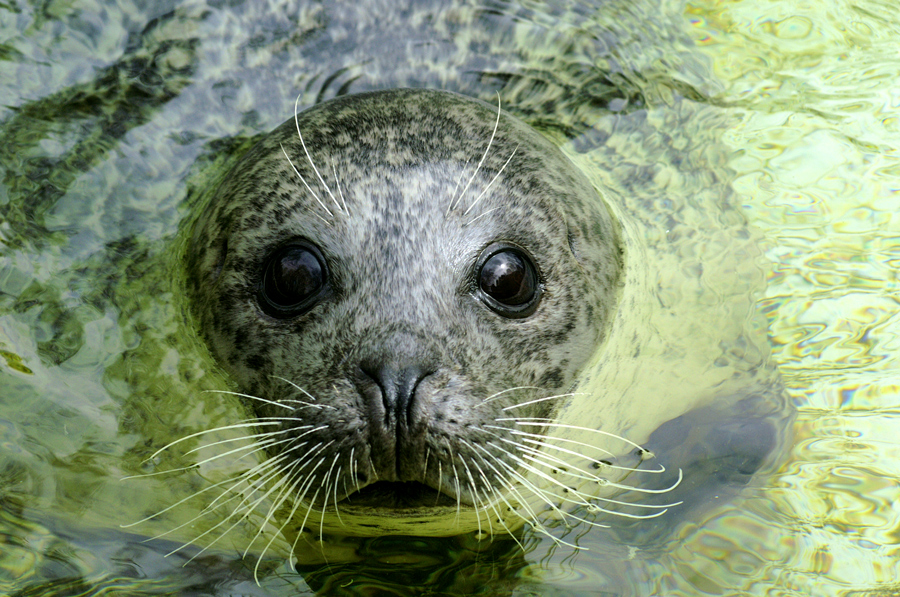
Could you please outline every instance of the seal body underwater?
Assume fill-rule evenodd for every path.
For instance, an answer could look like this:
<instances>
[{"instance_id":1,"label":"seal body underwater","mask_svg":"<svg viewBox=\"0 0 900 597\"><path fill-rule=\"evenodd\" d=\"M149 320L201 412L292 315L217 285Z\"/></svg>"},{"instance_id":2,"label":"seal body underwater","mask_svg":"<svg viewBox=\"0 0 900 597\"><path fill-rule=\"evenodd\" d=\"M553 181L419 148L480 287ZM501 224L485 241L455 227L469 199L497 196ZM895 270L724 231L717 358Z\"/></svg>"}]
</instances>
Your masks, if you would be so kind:
<instances>
[{"instance_id":1,"label":"seal body underwater","mask_svg":"<svg viewBox=\"0 0 900 597\"><path fill-rule=\"evenodd\" d=\"M615 374L603 357L622 311L627 258L620 224L599 190L546 138L497 107L448 92L398 89L337 98L298 113L252 148L225 177L194 225L186 256L188 288L193 313L214 357L235 380L256 422L255 442L268 454L267 475L279 477L276 505L311 520L334 510L352 532L355 513L382 532L417 534L509 530L525 521L536 522L536 507L589 503L582 491L563 496L574 483L559 477L565 454L574 450L545 440L574 402L579 413L604 397L578 391L585 378ZM650 432L697 405L685 403L642 412L642 427ZM596 485L597 471L571 473ZM641 409L644 405L619 403L613 409ZM597 469L607 462L598 456L589 460ZM447 518L452 525L425 528Z\"/></svg>"}]
</instances>

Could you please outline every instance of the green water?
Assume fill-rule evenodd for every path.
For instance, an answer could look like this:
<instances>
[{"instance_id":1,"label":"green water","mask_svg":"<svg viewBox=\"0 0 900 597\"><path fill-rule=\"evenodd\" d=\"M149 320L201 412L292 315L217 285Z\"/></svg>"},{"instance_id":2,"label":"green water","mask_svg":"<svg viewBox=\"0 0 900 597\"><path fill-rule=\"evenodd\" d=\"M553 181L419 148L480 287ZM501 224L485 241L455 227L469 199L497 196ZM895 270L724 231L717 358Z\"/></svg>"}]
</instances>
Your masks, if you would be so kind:
<instances>
[{"instance_id":1,"label":"green water","mask_svg":"<svg viewBox=\"0 0 900 597\"><path fill-rule=\"evenodd\" d=\"M890 2L560 2L557 6L526 2L348 2L199 3L0 2L0 528L0 594L296 594L312 587L329 594L367 594L390 588L402 594L654 594L891 595L900 589L898 406L900 402L897 272L900 267L900 54L900 18ZM118 480L153 468L142 462L168 439L241 417L239 403L202 391L226 384L186 324L177 283L180 223L190 216L194 189L207 187L230 155L289 116L298 92L303 106L339 94L402 85L451 89L492 101L499 92L504 107L558 141L584 168L609 167L593 174L624 194L646 199L671 192L727 231L736 212L750 223L757 253L747 276L767 275L757 306L767 319L770 350L799 413L793 444L776 471L688 521L651 554L608 543L602 529L574 528L564 536L591 550L576 552L526 532L527 554L510 540L380 538L363 543L337 539L296 574L276 556L265 559L260 587L251 578L256 559L241 560L238 546L254 533L252 521L186 566L190 551L163 556L213 523L145 544L141 541L192 518L177 510L153 524L122 528L227 474L210 468L173 477ZM730 261L705 259L722 249L698 242L678 244L680 262L724 269ZM729 210L711 202L710 189L730 188ZM661 201L646 206L662 213L671 207ZM728 295L741 289L714 287L710 292Z\"/></svg>"}]
</instances>

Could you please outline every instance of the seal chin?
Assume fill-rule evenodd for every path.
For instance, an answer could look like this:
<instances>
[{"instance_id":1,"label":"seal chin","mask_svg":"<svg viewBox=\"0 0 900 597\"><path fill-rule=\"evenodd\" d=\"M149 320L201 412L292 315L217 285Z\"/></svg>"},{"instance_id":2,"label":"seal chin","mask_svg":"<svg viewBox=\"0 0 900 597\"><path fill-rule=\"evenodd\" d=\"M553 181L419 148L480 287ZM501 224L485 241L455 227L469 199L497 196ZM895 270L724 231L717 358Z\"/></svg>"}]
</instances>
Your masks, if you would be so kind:
<instances>
[{"instance_id":1,"label":"seal chin","mask_svg":"<svg viewBox=\"0 0 900 597\"><path fill-rule=\"evenodd\" d=\"M401 482L379 481L368 486L350 495L337 505L342 509L384 509L391 510L396 515L402 516L404 511L417 511L422 508L445 507L456 507L458 502L449 496L419 482Z\"/></svg>"}]
</instances>

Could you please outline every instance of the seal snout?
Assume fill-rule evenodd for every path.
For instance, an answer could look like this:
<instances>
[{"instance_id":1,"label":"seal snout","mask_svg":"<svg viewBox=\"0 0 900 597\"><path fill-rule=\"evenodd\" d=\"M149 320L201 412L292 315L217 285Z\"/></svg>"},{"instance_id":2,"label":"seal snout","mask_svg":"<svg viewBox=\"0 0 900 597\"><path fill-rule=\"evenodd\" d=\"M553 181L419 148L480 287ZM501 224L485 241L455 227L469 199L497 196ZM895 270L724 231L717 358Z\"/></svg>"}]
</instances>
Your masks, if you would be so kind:
<instances>
[{"instance_id":1,"label":"seal snout","mask_svg":"<svg viewBox=\"0 0 900 597\"><path fill-rule=\"evenodd\" d=\"M364 416L370 428L369 439L378 478L382 480L419 481L423 470L424 446L427 427L428 399L422 395L426 379L437 373L439 360L437 351L427 339L418 334L400 331L374 342L361 351L363 355L358 360L358 386L364 400L366 410Z\"/></svg>"}]
</instances>

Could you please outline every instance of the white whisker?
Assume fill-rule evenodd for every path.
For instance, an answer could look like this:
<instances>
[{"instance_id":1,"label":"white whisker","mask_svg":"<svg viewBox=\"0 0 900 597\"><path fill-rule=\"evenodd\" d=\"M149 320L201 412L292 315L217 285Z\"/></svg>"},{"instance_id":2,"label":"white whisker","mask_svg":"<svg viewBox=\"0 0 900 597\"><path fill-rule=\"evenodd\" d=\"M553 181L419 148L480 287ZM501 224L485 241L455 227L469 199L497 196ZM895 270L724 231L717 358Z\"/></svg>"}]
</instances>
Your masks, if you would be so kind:
<instances>
[{"instance_id":1,"label":"white whisker","mask_svg":"<svg viewBox=\"0 0 900 597\"><path fill-rule=\"evenodd\" d=\"M261 556L257 559L257 563L254 567L254 579L258 587L259 585L258 569L264 555L271 546L278 536L282 535L285 528L293 518L301 502L300 500L294 500L294 504L285 520L264 547ZM286 488L286 495L293 495L297 487L304 478L300 477ZM284 472L287 478L291 473L296 464ZM293 553L293 546L291 550L291 556ZM300 534L298 531L298 538Z\"/></svg>"},{"instance_id":2,"label":"white whisker","mask_svg":"<svg viewBox=\"0 0 900 597\"><path fill-rule=\"evenodd\" d=\"M463 165L457 178L456 184L450 197L450 201L448 205L447 210L445 215L450 213L454 207L454 203L456 199L456 192L459 187L461 181L465 172L465 170L469 162L468 158Z\"/></svg>"},{"instance_id":3,"label":"white whisker","mask_svg":"<svg viewBox=\"0 0 900 597\"><path fill-rule=\"evenodd\" d=\"M224 390L204 390L203 393L224 394L258 401L269 405L276 406L290 410L294 410L293 408L280 403L249 394Z\"/></svg>"},{"instance_id":4,"label":"white whisker","mask_svg":"<svg viewBox=\"0 0 900 597\"><path fill-rule=\"evenodd\" d=\"M487 505L483 507L488 524L489 529L489 533L492 537L494 533L490 514L486 509L493 506L493 502L489 500L487 495L484 495L483 502ZM481 478L486 489L492 489L491 484L478 464L473 458L472 464L478 471ZM473 489L473 493L475 493L475 483L464 460L463 463L465 465L471 481ZM478 507L477 500L474 500L476 509Z\"/></svg>"},{"instance_id":5,"label":"white whisker","mask_svg":"<svg viewBox=\"0 0 900 597\"><path fill-rule=\"evenodd\" d=\"M500 95L498 92L498 108L496 121L488 144L476 168L466 185L460 193L455 201L451 203L451 210L462 201L462 199L475 178L488 155L497 131L501 114Z\"/></svg>"},{"instance_id":6,"label":"white whisker","mask_svg":"<svg viewBox=\"0 0 900 597\"><path fill-rule=\"evenodd\" d=\"M519 431L500 426L490 425L483 425L481 430L486 433L498 438L504 437L504 435L487 431L489 429L493 429L498 430L513 436L527 438L535 438L546 442L548 440L547 436ZM553 437L554 441L568 442L604 453L612 458L616 458L613 453L605 449L572 439L565 438ZM615 466L607 462L590 458L580 453L573 453L596 464L630 471L635 469L629 467L625 467ZM546 447L556 447L548 443ZM561 452L564 449L560 448Z\"/></svg>"},{"instance_id":7,"label":"white whisker","mask_svg":"<svg viewBox=\"0 0 900 597\"><path fill-rule=\"evenodd\" d=\"M565 493L570 493L580 499L573 499L565 495L561 496L546 490L544 492L563 501L579 505L590 505L589 498L592 497L566 485L558 480L531 465L526 461L511 452L500 447L492 443L491 445L505 453L525 470L532 473L564 490Z\"/></svg>"},{"instance_id":8,"label":"white whisker","mask_svg":"<svg viewBox=\"0 0 900 597\"><path fill-rule=\"evenodd\" d=\"M305 395L315 402L316 398L310 393L289 379L277 376L271 376L274 378L285 382L289 384L297 390ZM297 400L285 399L284 402L291 402L315 408L325 408L335 410L335 407L331 405L319 404L310 404L306 402Z\"/></svg>"},{"instance_id":9,"label":"white whisker","mask_svg":"<svg viewBox=\"0 0 900 597\"><path fill-rule=\"evenodd\" d=\"M504 493L494 488L492 483L488 481L480 467L478 467L484 478L485 484L494 493L505 503L509 511L526 523L536 528L541 526L537 519L536 515L527 504L527 502L511 482L494 467L484 456L478 455L482 462L492 470L496 476L497 482L503 483L509 491L517 496L522 506L531 516L530 520L519 513L518 509L511 504L507 499ZM490 505L498 515L498 520L503 527L513 539L524 551L524 547L514 535L505 523L502 515L496 508L494 502ZM474 447L463 439L464 444L472 448ZM546 535L550 534L541 529ZM488 456L495 457L488 452ZM479 445L478 447L487 452Z\"/></svg>"},{"instance_id":10,"label":"white whisker","mask_svg":"<svg viewBox=\"0 0 900 597\"><path fill-rule=\"evenodd\" d=\"M281 425L277 422L264 422L260 423L255 420L252 422L244 422L236 424L219 427L194 433L180 438L164 446L156 451L142 462L146 463L151 461L170 448L182 442L211 433L230 430L272 425ZM122 479L127 479L141 476L134 476L132 477L125 477Z\"/></svg>"},{"instance_id":11,"label":"white whisker","mask_svg":"<svg viewBox=\"0 0 900 597\"><path fill-rule=\"evenodd\" d=\"M283 153L294 171L306 188L314 198L321 208L331 217L333 217L332 213L313 190L299 171L286 151L282 143L280 146ZM302 136L300 138L305 150L305 143L303 143ZM322 219L327 223L329 221Z\"/></svg>"},{"instance_id":12,"label":"white whisker","mask_svg":"<svg viewBox=\"0 0 900 597\"><path fill-rule=\"evenodd\" d=\"M568 393L545 397L505 407L501 410L506 411L531 405L542 402L562 398L582 395L586 395L588 394L577 392Z\"/></svg>"},{"instance_id":13,"label":"white whisker","mask_svg":"<svg viewBox=\"0 0 900 597\"><path fill-rule=\"evenodd\" d=\"M350 454L350 477L354 480L357 492L361 491L361 488L359 484L358 463L354 456L355 446L352 446Z\"/></svg>"},{"instance_id":14,"label":"white whisker","mask_svg":"<svg viewBox=\"0 0 900 597\"><path fill-rule=\"evenodd\" d=\"M473 507L476 516L478 536L482 535L481 517L478 505L479 501L478 495L474 479L468 466L464 458L460 455L460 461L466 471L469 481L469 486L471 487Z\"/></svg>"},{"instance_id":15,"label":"white whisker","mask_svg":"<svg viewBox=\"0 0 900 597\"><path fill-rule=\"evenodd\" d=\"M198 446L182 454L187 456L205 449L238 441L253 440L253 444L238 447L220 455L216 455L206 460L204 463L217 459L221 457L230 455L240 450L258 447L258 446L267 447L273 443L282 443L287 441L291 441L292 438L276 441L272 439L267 439L263 442L258 441L264 438L273 438L274 436L283 435L293 430L289 428L276 431L232 438L228 438L218 441ZM201 463L196 463L191 467L197 467ZM252 451L259 451L255 449Z\"/></svg>"},{"instance_id":16,"label":"white whisker","mask_svg":"<svg viewBox=\"0 0 900 597\"><path fill-rule=\"evenodd\" d=\"M679 486L683 479L683 471L679 467L678 472L678 477L676 481L668 487L660 489L653 489L631 486L607 481L605 485L613 488L647 494L662 494L670 492ZM681 502L670 504L672 506L680 504Z\"/></svg>"},{"instance_id":17,"label":"white whisker","mask_svg":"<svg viewBox=\"0 0 900 597\"><path fill-rule=\"evenodd\" d=\"M337 516L343 526L343 521L340 516L340 514L337 510L337 481L341 469L340 465L335 473L334 494L334 500ZM340 457L340 452L336 453L331 465L326 476L327 479L330 479L332 472ZM324 516L324 511L327 506L328 490L331 482L326 483L326 494L323 506L323 518Z\"/></svg>"},{"instance_id":18,"label":"white whisker","mask_svg":"<svg viewBox=\"0 0 900 597\"><path fill-rule=\"evenodd\" d=\"M184 498L170 505L165 508L134 522L120 525L120 528L130 528L149 521L197 497L202 494L215 489L233 481L233 478L229 478L199 490Z\"/></svg>"},{"instance_id":19,"label":"white whisker","mask_svg":"<svg viewBox=\"0 0 900 597\"><path fill-rule=\"evenodd\" d=\"M339 522L342 526L346 526L340 514L338 503L338 485L335 481L334 486L333 501L335 509L335 513ZM341 478L340 472L343 467L339 466L335 474L335 479ZM346 476L343 477L344 485L344 490L346 494Z\"/></svg>"},{"instance_id":20,"label":"white whisker","mask_svg":"<svg viewBox=\"0 0 900 597\"><path fill-rule=\"evenodd\" d=\"M438 483L437 494L435 502L436 507L440 499L443 479L442 468L442 463L440 459L438 459Z\"/></svg>"},{"instance_id":21,"label":"white whisker","mask_svg":"<svg viewBox=\"0 0 900 597\"><path fill-rule=\"evenodd\" d=\"M502 395L514 391L531 389L532 390L541 390L541 387L531 386L519 386L517 387L509 388L495 393L482 400L482 401L474 407L477 408L484 404L485 404Z\"/></svg>"},{"instance_id":22,"label":"white whisker","mask_svg":"<svg viewBox=\"0 0 900 597\"><path fill-rule=\"evenodd\" d=\"M345 215L349 216L349 211L347 207L344 195L341 188L340 181L337 174L336 170L336 166L333 157L332 160L333 173L337 189L339 193L341 200L343 211Z\"/></svg>"},{"instance_id":23,"label":"white whisker","mask_svg":"<svg viewBox=\"0 0 900 597\"><path fill-rule=\"evenodd\" d=\"M458 526L460 521L461 509L461 492L460 487L459 476L455 464L452 452L451 450L450 455L450 461L453 471L457 502L456 517L456 525Z\"/></svg>"},{"instance_id":24,"label":"white whisker","mask_svg":"<svg viewBox=\"0 0 900 597\"><path fill-rule=\"evenodd\" d=\"M298 110L299 106L300 95L299 93L295 101L295 111L294 116L297 133L306 156L309 163L322 185L338 209L342 208L328 186L325 182L318 169L315 165L312 159L301 133L299 123L299 114ZM331 216L331 212L326 209Z\"/></svg>"},{"instance_id":25,"label":"white whisker","mask_svg":"<svg viewBox=\"0 0 900 597\"><path fill-rule=\"evenodd\" d=\"M470 211L474 208L502 173L505 168L509 163L515 154L518 148L518 145L510 155L508 159L489 183L473 202L465 211L462 216L468 215Z\"/></svg>"},{"instance_id":26,"label":"white whisker","mask_svg":"<svg viewBox=\"0 0 900 597\"><path fill-rule=\"evenodd\" d=\"M618 435L601 430L568 424L558 423L552 419L542 418L499 418L495 421L502 422L512 422L517 425L562 428L593 433L616 439L630 446L643 452L646 452L642 446Z\"/></svg>"},{"instance_id":27,"label":"white whisker","mask_svg":"<svg viewBox=\"0 0 900 597\"><path fill-rule=\"evenodd\" d=\"M247 546L241 557L246 557L250 549L263 532L266 523L270 521L275 512L285 501L296 486L299 481L285 483L279 482L284 486L272 503L264 519L263 524L259 525L257 532ZM282 471L282 480L290 479L290 474L300 465L300 461L294 461L287 469ZM263 555L268 547L268 545L263 550Z\"/></svg>"},{"instance_id":28,"label":"white whisker","mask_svg":"<svg viewBox=\"0 0 900 597\"><path fill-rule=\"evenodd\" d=\"M486 210L465 223L464 226L468 226L470 225L479 219L501 209L501 205L493 208Z\"/></svg>"},{"instance_id":29,"label":"white whisker","mask_svg":"<svg viewBox=\"0 0 900 597\"><path fill-rule=\"evenodd\" d=\"M551 498L560 498L555 494L549 494L539 488L515 469L482 446L478 444L476 445L502 467L508 470L511 477L516 479L523 487L527 489L555 513L560 521L568 527L570 526L567 521L568 515L557 507ZM521 501L522 505L532 517L530 522L534 529L552 539L555 543L564 545L577 550L586 549L563 540L553 535L540 523L537 515L530 507L527 500L517 491L515 491ZM604 526L594 522L594 526ZM499 448L501 452L509 453Z\"/></svg>"},{"instance_id":30,"label":"white whisker","mask_svg":"<svg viewBox=\"0 0 900 597\"><path fill-rule=\"evenodd\" d=\"M237 522L222 533L214 540L189 559L186 563L191 561L211 547L239 523L250 515L258 501L250 504L251 497L244 497L227 517L209 529L196 536L190 541L164 555L168 556L174 554L188 546L194 544L200 539L208 535L229 522L240 512L245 512ZM230 487L224 491L212 502L194 519L158 535L152 539L158 539L194 522L206 513L212 510L222 497L233 492L235 487L246 481L249 476L246 472ZM279 471L275 463L269 461L254 468L262 470L271 469L254 482L258 484L267 482L271 478L277 475ZM240 496L239 492L223 503ZM248 483L252 489L255 485Z\"/></svg>"}]
</instances>

